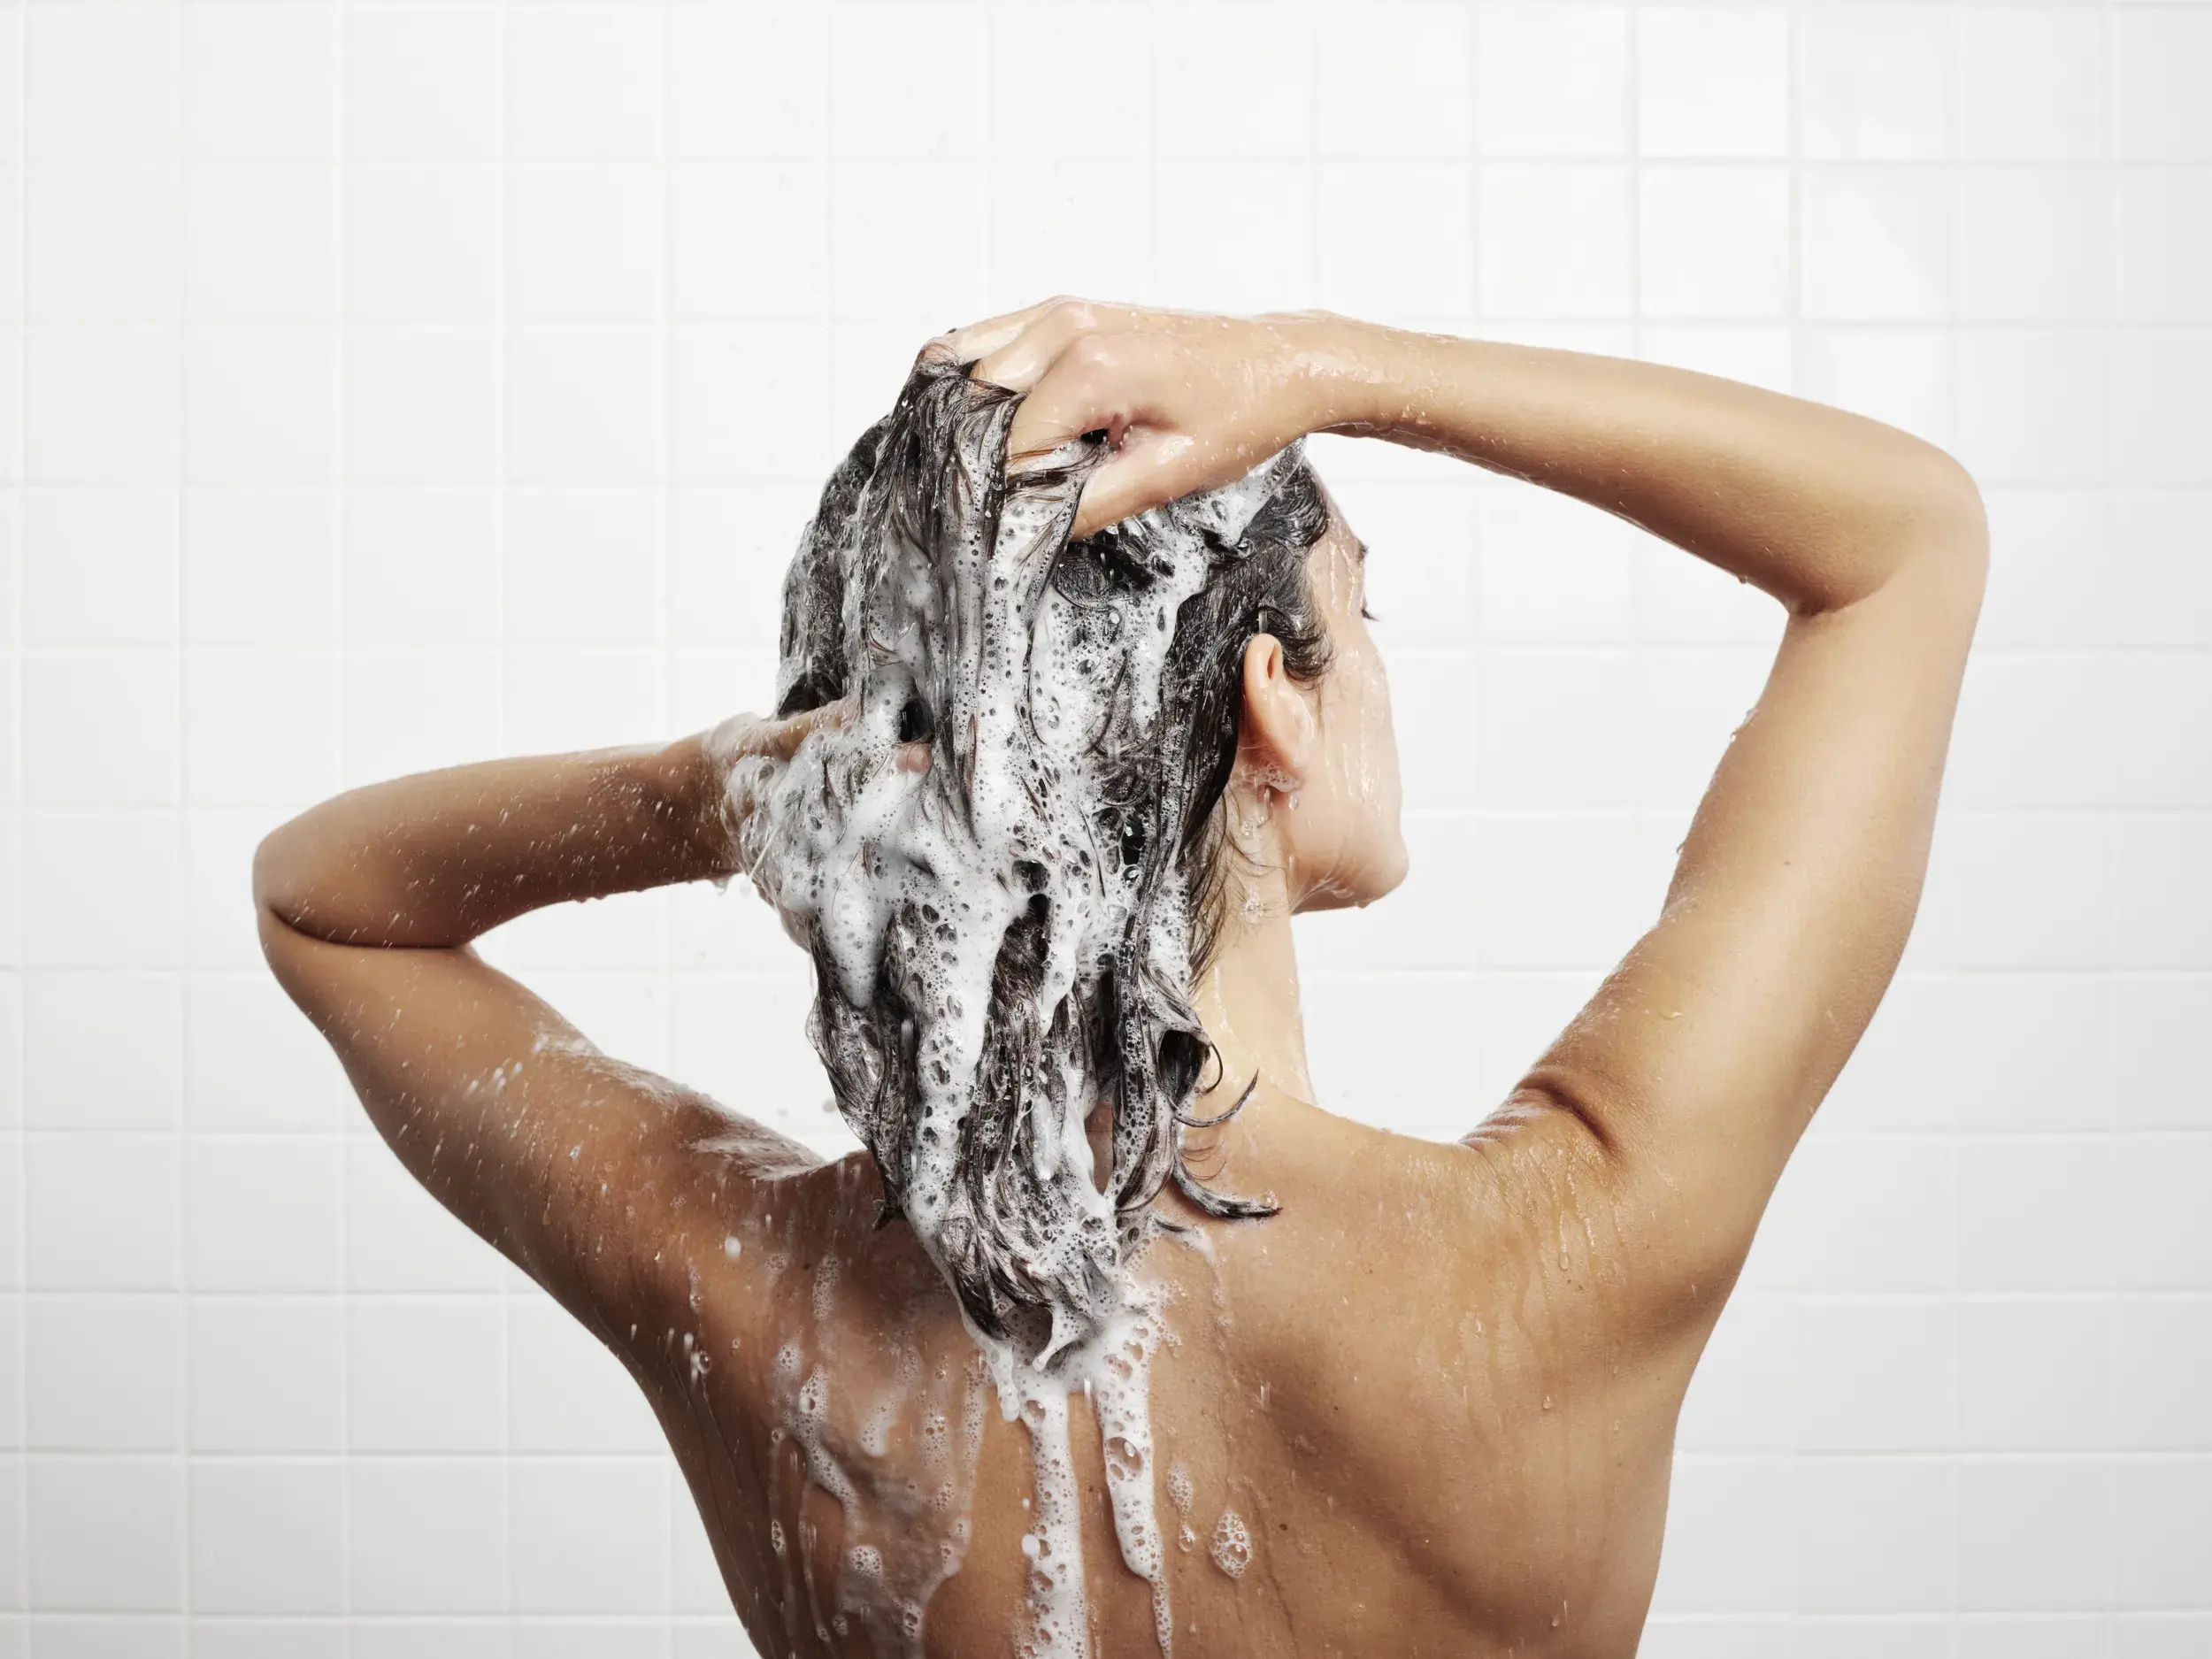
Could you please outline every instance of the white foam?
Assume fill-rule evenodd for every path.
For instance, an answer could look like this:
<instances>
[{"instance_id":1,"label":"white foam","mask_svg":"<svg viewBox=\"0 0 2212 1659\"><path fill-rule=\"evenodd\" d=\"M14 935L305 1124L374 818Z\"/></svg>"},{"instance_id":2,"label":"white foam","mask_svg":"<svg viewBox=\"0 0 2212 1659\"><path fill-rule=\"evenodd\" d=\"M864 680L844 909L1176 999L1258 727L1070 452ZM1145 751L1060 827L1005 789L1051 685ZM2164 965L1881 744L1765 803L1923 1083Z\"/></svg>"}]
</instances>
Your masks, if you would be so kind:
<instances>
[{"instance_id":1,"label":"white foam","mask_svg":"<svg viewBox=\"0 0 2212 1659\"><path fill-rule=\"evenodd\" d=\"M1065 1353L1051 1375L1026 1363L1004 1343L988 1346L991 1372L1005 1417L1022 1421L1031 1441L1033 1528L1023 1542L1029 1562L1029 1637L1017 1648L1025 1659L1082 1659L1089 1653L1087 1596L1082 1570L1081 1527L1069 1441L1068 1401L1077 1387L1087 1393L1098 1422L1118 1547L1126 1567L1150 1585L1156 1640L1164 1655L1171 1652L1171 1619L1164 1551L1154 1498L1154 1455L1148 1409L1148 1376L1163 1333L1156 1295L1133 1282L1126 1285L1131 1304L1106 1329Z\"/></svg>"},{"instance_id":2,"label":"white foam","mask_svg":"<svg viewBox=\"0 0 2212 1659\"><path fill-rule=\"evenodd\" d=\"M1007 1419L1023 1422L1033 1454L1027 1659L1084 1659L1089 1646L1079 1510L1067 1428L1070 1393L1086 1389L1100 1424L1117 1541L1124 1562L1150 1585L1163 1654L1171 1630L1148 1408L1150 1365L1166 1333L1157 1300L1139 1285L1125 1254L1149 1224L1121 1217L1097 1179L1084 1123L1109 1090L1079 1033L1053 1038L1038 1075L1022 1083L1028 1172L1050 1203L1031 1217L979 1212L960 1166L964 1130L977 1107L1002 945L1018 921L1041 917L1041 967L1033 1000L1041 1030L1073 1033L1079 993L1095 986L1141 914L1136 874L1099 849L1102 733L1117 722L1156 723L1178 610L1208 581L1215 556L1206 535L1233 543L1274 487L1273 463L1157 520L1148 584L1120 608L1074 603L1047 581L1095 450L1079 439L1010 478L988 546L978 521L922 560L890 518L854 515L884 538L881 548L856 549L842 634L866 645L852 667L856 710L846 725L818 726L788 763L741 760L730 774L747 868L793 938L813 950L831 993L857 1010L878 1007L888 962L910 1018L911 1101L901 1101L903 1166L885 1171L918 1240L947 1279L972 1295L978 1229L994 1230L982 1245L1048 1293L1049 1328L1022 1340L985 1330L961 1302ZM918 1654L922 1609L965 1548L967 1499L933 1491L906 1516L956 1515L921 1548L893 1544L822 1431L830 1373L777 1355L782 1428L802 1447L807 1477L845 1506L847 1549L835 1605ZM1187 980L1188 897L1179 890L1141 912L1150 974ZM902 722L925 670L951 687L926 771L901 765ZM964 1420L957 1457L941 1419L923 1419L918 1441L933 1469L973 1468L981 1421ZM856 1450L878 1457L907 1399L864 1413ZM823 1258L810 1310L829 1329L839 1267ZM867 1136L876 1102L840 1097L840 1105ZM950 625L933 603L933 582L962 596ZM967 472L945 488L991 493ZM955 445L955 468L978 463Z\"/></svg>"},{"instance_id":3,"label":"white foam","mask_svg":"<svg viewBox=\"0 0 2212 1659\"><path fill-rule=\"evenodd\" d=\"M1223 1511L1214 1530L1210 1548L1210 1557L1218 1570L1233 1579L1240 1579L1252 1560L1252 1541L1245 1523L1233 1508Z\"/></svg>"},{"instance_id":4,"label":"white foam","mask_svg":"<svg viewBox=\"0 0 2212 1659\"><path fill-rule=\"evenodd\" d=\"M796 1443L805 1480L836 1501L843 1515L843 1549L825 1621L812 1573L812 1537L803 1521L800 1567L818 1639L864 1629L879 1655L922 1659L925 1611L936 1589L959 1569L967 1549L985 1380L979 1358L959 1369L943 1365L926 1376L911 1348L902 1348L887 1387L875 1400L849 1411L835 1397L832 1364L818 1359L810 1364L795 1340L777 1354L776 1424L770 1440ZM800 1637L787 1539L780 1518L771 1518L770 1548L785 1566L787 1632L796 1648ZM893 1456L894 1426L903 1418L915 1421L914 1458ZM770 1492L772 1509L786 1506L779 1458ZM963 1425L957 1437L949 1432L949 1406L957 1406ZM837 1358L844 1358L833 1336L824 1346ZM887 1340L904 1345L910 1333L898 1329ZM849 1375L860 1372L859 1365L840 1365ZM856 1415L861 1426L853 1433L848 1420ZM827 1320L816 1336L836 1326Z\"/></svg>"}]
</instances>

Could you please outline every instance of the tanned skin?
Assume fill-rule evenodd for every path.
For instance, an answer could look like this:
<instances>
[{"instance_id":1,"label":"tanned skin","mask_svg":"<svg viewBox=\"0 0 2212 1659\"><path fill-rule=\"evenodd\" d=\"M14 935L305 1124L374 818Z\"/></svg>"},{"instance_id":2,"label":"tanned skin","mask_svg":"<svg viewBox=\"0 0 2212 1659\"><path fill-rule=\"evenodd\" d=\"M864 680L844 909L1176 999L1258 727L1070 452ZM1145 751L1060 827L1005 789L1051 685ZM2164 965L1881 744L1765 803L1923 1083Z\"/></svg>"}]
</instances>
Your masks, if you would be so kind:
<instances>
[{"instance_id":1,"label":"tanned skin","mask_svg":"<svg viewBox=\"0 0 2212 1659\"><path fill-rule=\"evenodd\" d=\"M1987 527L1976 487L1945 452L1881 423L1740 383L1621 358L1399 332L1318 312L1233 319L1056 300L928 346L1024 393L1010 462L1102 428L1118 447L1086 488L1078 534L1237 474L1302 433L1333 430L1445 452L1618 514L1767 592L1786 612L1773 668L1697 810L1657 920L1494 1113L1454 1145L1366 1129L1311 1102L1288 916L1381 897L1404 872L1386 684L1359 611L1365 551L1339 518L1312 560L1338 662L1316 687L1294 684L1265 635L1247 648L1240 760L1224 805L1242 859L1233 924L1194 995L1230 1079L1199 1110L1258 1078L1246 1110L1193 1148L1217 1187L1276 1196L1272 1219L1214 1222L1168 1194L1160 1213L1203 1236L1149 1245L1136 1267L1175 1298L1152 1392L1160 1517L1176 1537L1165 1471L1187 1471L1195 1547L1168 1555L1178 1650L1217 1655L1632 1655L1657 1570L1678 1409L1782 1168L1887 988L1917 906L1955 705L1984 588ZM665 746L503 760L408 777L338 795L271 834L255 864L262 941L276 976L334 1047L374 1124L416 1178L605 1341L649 1396L698 1501L735 1605L764 1655L868 1652L830 1616L845 1521L775 1435L772 1356L795 1340L830 1370L829 1443L880 1476L917 1456L907 1423L881 1455L857 1444L892 1333L949 1376L972 1352L952 1302L902 1222L876 1229L877 1177L862 1154L828 1164L727 1106L594 1051L558 1014L472 949L482 933L541 905L732 874L745 803L726 799L736 753L788 755L830 709L785 725L739 720ZM971 1548L927 1611L930 1655L1006 1654L1023 1630L1028 1445L992 1402L985 1413ZM1096 1435L1079 1397L1073 1416L1095 1653L1153 1650L1148 1594L1115 1552ZM1240 1578L1215 1567L1207 1543L1225 1509L1244 1521L1252 1560Z\"/></svg>"}]
</instances>

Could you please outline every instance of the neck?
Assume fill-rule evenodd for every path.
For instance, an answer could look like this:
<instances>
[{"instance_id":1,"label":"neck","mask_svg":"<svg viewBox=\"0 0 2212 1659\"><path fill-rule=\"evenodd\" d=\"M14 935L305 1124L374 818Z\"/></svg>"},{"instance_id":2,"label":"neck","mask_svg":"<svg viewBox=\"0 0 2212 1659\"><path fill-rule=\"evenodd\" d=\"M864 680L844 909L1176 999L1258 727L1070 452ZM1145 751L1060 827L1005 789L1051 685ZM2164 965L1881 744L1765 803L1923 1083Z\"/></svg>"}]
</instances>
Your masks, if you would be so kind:
<instances>
[{"instance_id":1,"label":"neck","mask_svg":"<svg viewBox=\"0 0 2212 1659\"><path fill-rule=\"evenodd\" d=\"M1262 1087L1310 1103L1313 1093L1308 1066L1295 950L1287 903L1279 873L1262 878L1261 902L1247 907L1233 903L1212 961L1194 986L1193 1003L1222 1062L1219 1080L1196 1107L1210 1114L1233 1102L1256 1076Z\"/></svg>"}]
</instances>

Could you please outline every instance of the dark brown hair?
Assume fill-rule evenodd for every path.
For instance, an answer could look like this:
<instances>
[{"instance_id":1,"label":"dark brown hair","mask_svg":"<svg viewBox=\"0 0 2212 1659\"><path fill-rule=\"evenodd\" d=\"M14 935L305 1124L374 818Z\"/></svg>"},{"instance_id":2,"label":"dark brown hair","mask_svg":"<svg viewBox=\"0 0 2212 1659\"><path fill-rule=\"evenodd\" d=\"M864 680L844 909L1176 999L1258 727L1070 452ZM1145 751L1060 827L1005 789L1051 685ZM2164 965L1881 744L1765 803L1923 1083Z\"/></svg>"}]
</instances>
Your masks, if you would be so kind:
<instances>
[{"instance_id":1,"label":"dark brown hair","mask_svg":"<svg viewBox=\"0 0 2212 1659\"><path fill-rule=\"evenodd\" d=\"M1191 978L1219 943L1229 879L1223 796L1238 756L1244 648L1258 633L1277 637L1292 677L1310 682L1327 670L1330 644L1308 580L1309 556L1330 522L1326 497L1296 444L1235 485L1171 503L1078 541L1065 539L1083 480L1104 455L1096 438L1066 445L1053 464L1007 479L1002 458L1017 395L968 378L964 366L926 362L831 477L786 580L777 711L786 715L850 695L862 708L838 765L821 760L772 810L788 819L787 872L762 883L788 916L803 887L809 916L846 915L823 895L865 865L874 900L896 888L879 936L809 925L818 987L810 1028L842 1114L872 1154L883 1180L885 1219L907 1213L979 1330L1047 1349L1099 1325L1116 1306L1117 1265L1167 1178L1217 1216L1263 1216L1270 1204L1213 1193L1184 1167L1180 1143L1210 1050L1189 999ZM814 857L846 833L875 757L926 740L932 759L862 856ZM1103 1195L1066 1154L1069 1130L1102 1098L1114 1108L1113 1161ZM946 962L980 964L976 951L995 953L979 1041L947 987ZM979 772L995 765L1013 780L979 807ZM981 859L972 879L933 864ZM977 830L985 810L1012 817Z\"/></svg>"}]
</instances>

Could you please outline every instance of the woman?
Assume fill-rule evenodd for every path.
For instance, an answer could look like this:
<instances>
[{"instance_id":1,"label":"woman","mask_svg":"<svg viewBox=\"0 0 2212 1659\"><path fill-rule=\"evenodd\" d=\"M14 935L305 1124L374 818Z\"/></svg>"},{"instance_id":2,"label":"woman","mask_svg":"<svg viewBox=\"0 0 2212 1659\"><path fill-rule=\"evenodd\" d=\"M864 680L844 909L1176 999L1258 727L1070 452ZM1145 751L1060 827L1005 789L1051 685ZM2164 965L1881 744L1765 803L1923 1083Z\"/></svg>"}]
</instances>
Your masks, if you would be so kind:
<instances>
[{"instance_id":1,"label":"woman","mask_svg":"<svg viewBox=\"0 0 2212 1659\"><path fill-rule=\"evenodd\" d=\"M256 863L263 939L277 975L336 1047L376 1125L419 1179L608 1342L646 1389L694 1489L739 1612L763 1653L1145 1652L1630 1655L1636 1649L1659 1556L1674 1426L1686 1386L1785 1162L1885 992L1916 910L1956 694L1982 594L1987 531L1976 488L1944 452L1879 423L1725 380L1616 358L1404 333L1318 313L1235 320L1057 301L933 342L924 361L1018 396L1002 435L1009 480L1061 466L1071 550L1113 545L1114 526L1237 483L1310 432L1350 433L1449 453L1611 511L1767 591L1789 613L1772 672L1700 805L1659 919L1494 1114L1451 1146L1369 1131L1314 1104L1303 1052L1289 915L1383 897L1404 873L1386 690L1361 610L1365 549L1331 506L1301 552L1304 620L1251 628L1218 669L1229 757L1187 811L1217 832L1176 856L1216 933L1186 953L1187 1004L1208 1054L1166 1128L1118 1141L1112 1110L1091 1114L1095 1184L1117 1194L1129 1271L1151 1301L1149 1448L1110 1389L1067 1394L1069 1468L1048 1469L1040 1394L1022 1434L992 1404L975 1354L1079 1274L1025 1290L920 1212L879 1148L830 1164L704 1098L606 1057L469 947L477 934L539 904L749 871L792 916L788 795L887 715L833 686L803 687L787 637L782 721L733 722L663 748L489 762L352 791L279 829ZM927 778L959 749L927 709L880 742L860 790L902 769ZM1130 1490L1161 1505L1157 1560L1131 1548ZM1080 1572L1050 1548L1079 1522ZM1059 1324L1019 1355L1048 1364Z\"/></svg>"}]
</instances>

